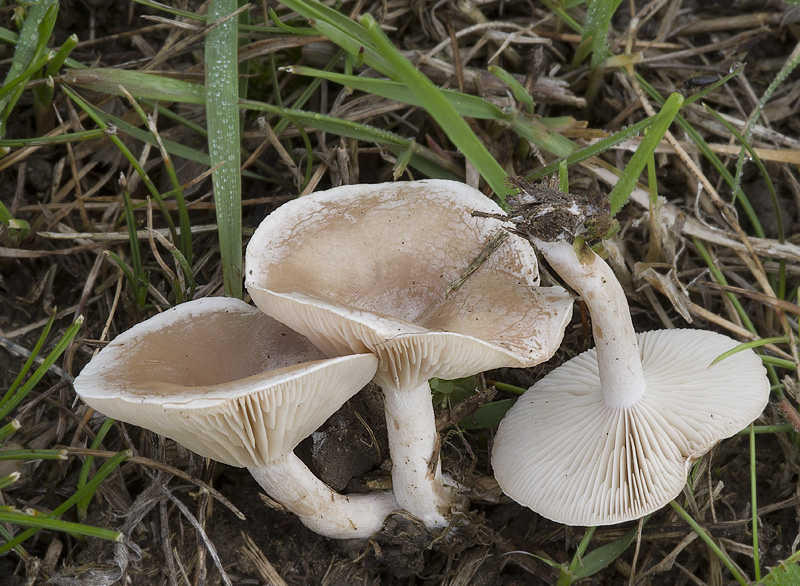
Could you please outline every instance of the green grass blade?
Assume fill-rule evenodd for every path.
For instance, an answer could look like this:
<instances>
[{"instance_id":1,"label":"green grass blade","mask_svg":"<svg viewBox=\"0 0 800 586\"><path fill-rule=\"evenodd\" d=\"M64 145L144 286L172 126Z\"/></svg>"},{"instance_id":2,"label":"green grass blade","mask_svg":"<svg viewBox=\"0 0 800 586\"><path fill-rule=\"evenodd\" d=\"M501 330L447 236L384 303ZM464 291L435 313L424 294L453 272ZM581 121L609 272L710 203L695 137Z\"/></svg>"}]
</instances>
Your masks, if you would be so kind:
<instances>
[{"instance_id":1,"label":"green grass blade","mask_svg":"<svg viewBox=\"0 0 800 586\"><path fill-rule=\"evenodd\" d=\"M433 83L416 69L388 40L374 21L367 17L360 25L338 12L313 0L288 0L282 3L310 20L313 27L348 52L353 59L363 58L365 64L410 88L432 116L448 134L453 142L478 170L501 198L512 191L504 185L506 173L477 139L471 129Z\"/></svg>"},{"instance_id":2,"label":"green grass blade","mask_svg":"<svg viewBox=\"0 0 800 586\"><path fill-rule=\"evenodd\" d=\"M762 111L773 94L799 64L800 66L800 51L796 48L790 57L776 75L760 99L754 110L748 118L747 125L743 133L744 137L749 141L752 126L760 117ZM744 149L742 149L737 163L734 185L734 192L738 191L740 185L743 172L744 154ZM744 69L743 64L740 69Z\"/></svg>"},{"instance_id":3,"label":"green grass blade","mask_svg":"<svg viewBox=\"0 0 800 586\"><path fill-rule=\"evenodd\" d=\"M562 160L559 165L558 172L558 190L563 193L569 193L569 183L568 166L566 161Z\"/></svg>"},{"instance_id":4,"label":"green grass blade","mask_svg":"<svg viewBox=\"0 0 800 586\"><path fill-rule=\"evenodd\" d=\"M609 195L612 216L616 214L628 199L650 157L673 121L683 102L683 97L679 94L673 92L667 100L661 110L655 117L644 138Z\"/></svg>"},{"instance_id":5,"label":"green grass blade","mask_svg":"<svg viewBox=\"0 0 800 586\"><path fill-rule=\"evenodd\" d=\"M154 146L158 146L157 142L150 132L138 128L113 115L104 112L85 102L83 102L84 107L91 111L91 115L94 119L102 121L100 132L105 136L107 135L110 127L123 132L138 140L148 143ZM171 155L178 156L190 161L203 164L210 167L210 159L206 154L173 141L164 140L164 146ZM69 90L65 89L65 93Z\"/></svg>"},{"instance_id":6,"label":"green grass blade","mask_svg":"<svg viewBox=\"0 0 800 586\"><path fill-rule=\"evenodd\" d=\"M577 147L568 139L558 133L551 130L544 124L537 119L526 115L522 112L516 111L516 115L512 118L511 127L513 131L526 140L531 142L541 149L558 157L566 157L575 151Z\"/></svg>"},{"instance_id":7,"label":"green grass blade","mask_svg":"<svg viewBox=\"0 0 800 586\"><path fill-rule=\"evenodd\" d=\"M477 409L473 415L463 419L459 423L459 427L463 429L481 429L496 428L507 412L514 404L517 400L509 398L491 402ZM500 389L496 382L495 386Z\"/></svg>"},{"instance_id":8,"label":"green grass blade","mask_svg":"<svg viewBox=\"0 0 800 586\"><path fill-rule=\"evenodd\" d=\"M120 532L90 526L78 523L51 519L46 517L41 517L17 511L8 510L5 508L0 508L0 522L8 523L40 529L47 529L57 531L67 532L73 534L99 538L111 541L121 542L123 537Z\"/></svg>"},{"instance_id":9,"label":"green grass blade","mask_svg":"<svg viewBox=\"0 0 800 586\"><path fill-rule=\"evenodd\" d=\"M266 103L240 99L239 108L265 112L279 116L284 119L275 127L276 134L282 130L291 120L313 128L340 135L381 144L386 146L397 156L411 146L415 144L411 164L430 177L456 180L463 179L458 168L429 149L391 132L362 124L348 121L326 115L290 108L282 108ZM85 102L85 107L91 110L93 117L103 121L105 126L112 126L136 139L157 146L157 142L151 133L136 127L119 118L104 112ZM211 161L207 155L176 142L162 139L166 150L172 155L209 166ZM102 129L89 132L105 135L105 131ZM246 170L245 175L254 176ZM84 139L95 138L87 135Z\"/></svg>"},{"instance_id":10,"label":"green grass blade","mask_svg":"<svg viewBox=\"0 0 800 586\"><path fill-rule=\"evenodd\" d=\"M241 31L250 31L268 34L280 34L283 32L290 32L290 34L302 34L308 36L312 36L318 34L312 29L308 28L288 27L275 18L273 20L277 23L275 27L267 27L256 25L242 24L238 25ZM204 22L206 18L193 12L179 9L157 2L150 0L133 0L135 3L176 16L186 19L198 22ZM267 8L268 13L273 13L273 9Z\"/></svg>"},{"instance_id":11,"label":"green grass blade","mask_svg":"<svg viewBox=\"0 0 800 586\"><path fill-rule=\"evenodd\" d=\"M95 475L83 488L79 489L47 516L49 519L56 520L63 514L88 494L96 491L99 484L121 464L126 459L133 454L129 451L122 451L110 458L100 467ZM24 531L4 544L0 545L0 555L22 543L37 533L41 529L37 527L33 527Z\"/></svg>"},{"instance_id":12,"label":"green grass blade","mask_svg":"<svg viewBox=\"0 0 800 586\"><path fill-rule=\"evenodd\" d=\"M27 395L41 379L60 356L64 352L75 336L83 323L83 316L79 316L77 320L67 329L55 347L47 356L26 382L18 389L14 392L9 391L3 398L0 408L0 420L7 416ZM36 356L33 352L29 360Z\"/></svg>"},{"instance_id":13,"label":"green grass blade","mask_svg":"<svg viewBox=\"0 0 800 586\"><path fill-rule=\"evenodd\" d=\"M136 98L170 102L176 102L196 104L204 104L206 97L205 88L201 85L152 73L108 68L68 69L64 75L64 81L75 86L120 96L124 96L123 88Z\"/></svg>"},{"instance_id":14,"label":"green grass blade","mask_svg":"<svg viewBox=\"0 0 800 586\"><path fill-rule=\"evenodd\" d=\"M731 67L730 72L725 76L713 83L690 96L685 99L684 105L688 105L702 98L734 77L742 73L744 69L744 64L740 63L734 63Z\"/></svg>"},{"instance_id":15,"label":"green grass blade","mask_svg":"<svg viewBox=\"0 0 800 586\"><path fill-rule=\"evenodd\" d=\"M146 287L142 287L140 280L144 273L142 268L140 244L138 239L136 222L134 216L132 203L129 191L124 183L119 186L123 196L124 208L124 215L129 238L129 248L131 256L131 263L135 279L130 279L134 294L134 298L136 299L139 307L143 307L146 297Z\"/></svg>"},{"instance_id":16,"label":"green grass blade","mask_svg":"<svg viewBox=\"0 0 800 586\"><path fill-rule=\"evenodd\" d=\"M6 206L0 201L0 223L4 224L8 229L8 236L15 242L24 238L31 232L30 224L25 220L14 218Z\"/></svg>"},{"instance_id":17,"label":"green grass blade","mask_svg":"<svg viewBox=\"0 0 800 586\"><path fill-rule=\"evenodd\" d=\"M237 298L242 298L242 235L239 113L237 44L238 20L234 14L238 8L236 0L210 0L208 6L207 23L212 24L227 18L207 34L205 43L206 97L208 141L211 166L221 165L212 174L213 186L223 271L223 278L225 295Z\"/></svg>"},{"instance_id":18,"label":"green grass blade","mask_svg":"<svg viewBox=\"0 0 800 586\"><path fill-rule=\"evenodd\" d=\"M0 450L0 461L23 460L29 461L38 460L67 460L67 452L62 449L19 449L17 450Z\"/></svg>"},{"instance_id":19,"label":"green grass blade","mask_svg":"<svg viewBox=\"0 0 800 586\"><path fill-rule=\"evenodd\" d=\"M362 20L367 33L385 58L390 62L400 81L410 88L425 105L427 111L441 127L453 143L475 167L491 187L500 200L504 202L505 196L514 191L505 184L507 174L474 133L466 122L447 100L439 89L396 49L370 15L365 15Z\"/></svg>"},{"instance_id":20,"label":"green grass blade","mask_svg":"<svg viewBox=\"0 0 800 586\"><path fill-rule=\"evenodd\" d=\"M54 82L52 77L57 75L59 71L78 42L78 37L73 34L68 37L49 62L44 72L44 76L48 82L44 85L40 86L34 88L34 95L36 102L37 111L48 110L52 107L54 92Z\"/></svg>"},{"instance_id":21,"label":"green grass blade","mask_svg":"<svg viewBox=\"0 0 800 586\"><path fill-rule=\"evenodd\" d=\"M357 90L419 107L426 107L416 93L403 83L382 79L369 78L324 71L304 66L290 66L283 69L287 72L312 77L326 79ZM501 120L507 117L499 107L479 97L450 90L441 90L448 101L461 116L483 119Z\"/></svg>"},{"instance_id":22,"label":"green grass blade","mask_svg":"<svg viewBox=\"0 0 800 586\"><path fill-rule=\"evenodd\" d=\"M58 5L57 0L43 0L29 7L28 12L19 35L14 35L16 46L10 69L5 78L3 86L7 85L27 70L31 63L35 61L46 49L46 44L55 22L55 16ZM17 91L0 100L0 138L5 135L7 120L16 102L24 88L20 86ZM42 34L46 34L47 38L42 39Z\"/></svg>"},{"instance_id":23,"label":"green grass blade","mask_svg":"<svg viewBox=\"0 0 800 586\"><path fill-rule=\"evenodd\" d=\"M463 175L460 168L452 164L429 149L410 140L388 131L322 114L292 109L282 108L269 104L247 100L240 103L241 108L266 112L287 118L301 124L327 132L355 139L382 144L391 150L394 154L399 156L410 148L414 149L411 159L411 164L430 177L446 179L463 180Z\"/></svg>"},{"instance_id":24,"label":"green grass blade","mask_svg":"<svg viewBox=\"0 0 800 586\"><path fill-rule=\"evenodd\" d=\"M572 572L576 569L587 549L596 530L596 527L588 527L578 546L568 567L569 571Z\"/></svg>"},{"instance_id":25,"label":"green grass blade","mask_svg":"<svg viewBox=\"0 0 800 586\"><path fill-rule=\"evenodd\" d=\"M534 181L557 172L561 163L565 161L568 166L575 164L597 155L622 142L638 135L652 124L656 116L649 117L597 142L576 150L562 159L551 164L528 176L526 180Z\"/></svg>"},{"instance_id":26,"label":"green grass blade","mask_svg":"<svg viewBox=\"0 0 800 586\"><path fill-rule=\"evenodd\" d=\"M65 64L69 55L78 43L78 38L75 34L71 34L58 50L46 69L44 73L45 77L56 75Z\"/></svg>"},{"instance_id":27,"label":"green grass blade","mask_svg":"<svg viewBox=\"0 0 800 586\"><path fill-rule=\"evenodd\" d=\"M191 234L191 225L182 189L170 157L156 128L154 119L146 114L138 103L130 94L126 93L132 106L157 143L162 160L173 187L172 192L175 196L179 218L180 232L179 251L171 247L170 252L177 258L187 280L191 282L191 290L194 291L194 280L191 268L192 249ZM176 289L179 297L183 294Z\"/></svg>"},{"instance_id":28,"label":"green grass blade","mask_svg":"<svg viewBox=\"0 0 800 586\"><path fill-rule=\"evenodd\" d=\"M524 86L510 73L504 69L498 66L489 66L488 71L508 86L517 101L525 105L528 114L533 114L535 109L535 103L533 98Z\"/></svg>"},{"instance_id":29,"label":"green grass blade","mask_svg":"<svg viewBox=\"0 0 800 586\"><path fill-rule=\"evenodd\" d=\"M786 336L766 338L740 344L728 351L715 358L709 366L710 367L735 354L741 351L766 345L771 344L789 343L790 339Z\"/></svg>"},{"instance_id":30,"label":"green grass blade","mask_svg":"<svg viewBox=\"0 0 800 586\"><path fill-rule=\"evenodd\" d=\"M766 184L767 189L770 194L776 220L778 241L782 243L785 242L785 234L779 200L769 173L766 168L749 142L731 123L726 120L707 104L703 103L703 108L720 123L725 126L740 143L756 164Z\"/></svg>"},{"instance_id":31,"label":"green grass blade","mask_svg":"<svg viewBox=\"0 0 800 586\"><path fill-rule=\"evenodd\" d=\"M191 268L193 254L191 232L191 224L187 207L182 188L169 153L162 139L156 133L156 129L152 119L148 119L151 133L157 141L168 176L172 185L178 211L180 231L180 253L183 270L193 292L195 287L194 278Z\"/></svg>"},{"instance_id":32,"label":"green grass blade","mask_svg":"<svg viewBox=\"0 0 800 586\"><path fill-rule=\"evenodd\" d=\"M724 275L715 264L704 244L698 239L694 237L693 242L706 263L709 269L717 282L722 285L728 285L727 280ZM728 291L723 293L729 298L741 320L745 328L755 335L756 330L748 314L737 297L732 292Z\"/></svg>"},{"instance_id":33,"label":"green grass blade","mask_svg":"<svg viewBox=\"0 0 800 586\"><path fill-rule=\"evenodd\" d=\"M686 522L714 553L742 586L747 586L748 582L738 571L727 556L723 553L705 530L674 500L669 503L682 519Z\"/></svg>"},{"instance_id":34,"label":"green grass blade","mask_svg":"<svg viewBox=\"0 0 800 586\"><path fill-rule=\"evenodd\" d=\"M711 149L705 140L695 128L679 114L676 117L676 121L703 155L711 164L729 186L734 187L734 178L725 165ZM757 216L745 194L739 189L733 191L735 200L739 202L748 218L757 236L764 239L765 235ZM664 97L644 79L637 74L636 79L647 93L660 104L666 103Z\"/></svg>"},{"instance_id":35,"label":"green grass blade","mask_svg":"<svg viewBox=\"0 0 800 586\"><path fill-rule=\"evenodd\" d=\"M113 426L114 420L108 417L102 424L91 444L90 449L96 450L100 448L104 439L108 432ZM81 468L77 484L78 489L82 488L86 485L93 461L95 456L87 456ZM91 491L78 501L76 509L79 520L83 521L86 517L89 506L94 495L94 491Z\"/></svg>"},{"instance_id":36,"label":"green grass blade","mask_svg":"<svg viewBox=\"0 0 800 586\"><path fill-rule=\"evenodd\" d=\"M606 567L626 551L636 538L639 528L635 527L618 540L604 545L581 557L579 565L573 569L575 578L579 579L591 576L597 573Z\"/></svg>"},{"instance_id":37,"label":"green grass blade","mask_svg":"<svg viewBox=\"0 0 800 586\"><path fill-rule=\"evenodd\" d=\"M363 26L337 11L315 0L282 0L281 3L297 13L307 18L314 29L342 48L355 60L361 60L370 67L389 77L394 78L393 67L376 46L373 39L366 35Z\"/></svg>"},{"instance_id":38,"label":"green grass blade","mask_svg":"<svg viewBox=\"0 0 800 586\"><path fill-rule=\"evenodd\" d=\"M18 472L14 472L10 474L1 478L0 479L0 490L4 489L16 482L20 478L21 474Z\"/></svg>"},{"instance_id":39,"label":"green grass blade","mask_svg":"<svg viewBox=\"0 0 800 586\"><path fill-rule=\"evenodd\" d=\"M612 30L611 20L619 5L622 0L592 0L588 6L582 36L582 43L586 45L592 56L591 61L591 68L595 69L602 64L606 58L607 48L607 38L609 30Z\"/></svg>"},{"instance_id":40,"label":"green grass blade","mask_svg":"<svg viewBox=\"0 0 800 586\"><path fill-rule=\"evenodd\" d=\"M39 72L41 68L51 61L54 55L53 53L49 53L35 60L26 70L22 72L11 81L0 87L0 102L9 101L9 109L11 109L18 98L25 85L33 75Z\"/></svg>"},{"instance_id":41,"label":"green grass blade","mask_svg":"<svg viewBox=\"0 0 800 586\"><path fill-rule=\"evenodd\" d=\"M126 158L137 173L157 204L167 225L174 242L178 241L177 231L171 216L164 203L162 196L138 160L116 134L116 129L108 128L102 117L96 114L97 110L89 106L90 105L68 87L64 86L63 91L103 129L108 129L107 136L122 153Z\"/></svg>"},{"instance_id":42,"label":"green grass blade","mask_svg":"<svg viewBox=\"0 0 800 586\"><path fill-rule=\"evenodd\" d=\"M71 143L104 138L106 135L105 131L101 129L90 130L46 137L17 139L0 139L0 147L23 148L34 146L47 146Z\"/></svg>"},{"instance_id":43,"label":"green grass blade","mask_svg":"<svg viewBox=\"0 0 800 586\"><path fill-rule=\"evenodd\" d=\"M561 0L542 0L542 2L551 12L555 14L569 26L573 30L579 34L582 34L583 30L583 26L575 19L563 8Z\"/></svg>"},{"instance_id":44,"label":"green grass blade","mask_svg":"<svg viewBox=\"0 0 800 586\"><path fill-rule=\"evenodd\" d=\"M16 419L14 419L0 429L0 443L3 442L16 432L21 427L21 423Z\"/></svg>"},{"instance_id":45,"label":"green grass blade","mask_svg":"<svg viewBox=\"0 0 800 586\"><path fill-rule=\"evenodd\" d=\"M794 371L796 371L797 367L793 361L765 355L759 356L763 364L776 366Z\"/></svg>"},{"instance_id":46,"label":"green grass blade","mask_svg":"<svg viewBox=\"0 0 800 586\"><path fill-rule=\"evenodd\" d=\"M104 252L119 268L128 282L132 289L135 302L138 307L143 307L145 303L147 294L147 280L145 275L141 273L135 273L120 256L112 251L108 250ZM137 251L138 249L138 241L137 243Z\"/></svg>"},{"instance_id":47,"label":"green grass blade","mask_svg":"<svg viewBox=\"0 0 800 586\"><path fill-rule=\"evenodd\" d=\"M56 313L54 311L47 322L34 347L19 373L0 401L0 413L7 402L11 401L22 382L32 366L42 347L48 336L56 317Z\"/></svg>"},{"instance_id":48,"label":"green grass blade","mask_svg":"<svg viewBox=\"0 0 800 586\"><path fill-rule=\"evenodd\" d=\"M0 41L4 42L11 45L17 45L20 37L19 34L0 26ZM64 63L65 66L78 68L85 67L83 64L68 57L67 57Z\"/></svg>"}]
</instances>

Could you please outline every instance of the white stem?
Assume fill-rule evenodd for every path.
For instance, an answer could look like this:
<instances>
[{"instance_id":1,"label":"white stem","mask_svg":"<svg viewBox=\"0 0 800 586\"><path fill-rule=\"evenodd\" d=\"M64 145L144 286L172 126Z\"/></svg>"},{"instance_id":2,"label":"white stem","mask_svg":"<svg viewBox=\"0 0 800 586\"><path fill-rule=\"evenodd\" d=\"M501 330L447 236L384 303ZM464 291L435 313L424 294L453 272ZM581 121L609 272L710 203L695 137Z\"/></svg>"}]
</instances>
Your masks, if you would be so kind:
<instances>
[{"instance_id":1,"label":"white stem","mask_svg":"<svg viewBox=\"0 0 800 586\"><path fill-rule=\"evenodd\" d=\"M274 461L262 468L248 468L251 474L263 489L274 499L300 518L301 522L315 532L326 537L338 539L357 538L367 538L378 532L387 516L399 508L391 493L379 493L344 495L334 491L315 476L293 452Z\"/></svg>"},{"instance_id":2,"label":"white stem","mask_svg":"<svg viewBox=\"0 0 800 586\"><path fill-rule=\"evenodd\" d=\"M419 518L429 528L446 527L453 508L463 507L463 500L444 485L439 456L439 444L429 385L426 381L415 389L401 389L384 386L388 438L392 465L392 477L394 494L400 506Z\"/></svg>"},{"instance_id":3,"label":"white stem","mask_svg":"<svg viewBox=\"0 0 800 586\"><path fill-rule=\"evenodd\" d=\"M567 242L545 242L533 238L534 243L557 273L582 296L591 313L593 337L596 345L599 373L604 401L610 407L630 407L641 399L645 391L645 383L637 340L624 291L608 265L587 247L584 257L585 263L581 263L571 244Z\"/></svg>"}]
</instances>

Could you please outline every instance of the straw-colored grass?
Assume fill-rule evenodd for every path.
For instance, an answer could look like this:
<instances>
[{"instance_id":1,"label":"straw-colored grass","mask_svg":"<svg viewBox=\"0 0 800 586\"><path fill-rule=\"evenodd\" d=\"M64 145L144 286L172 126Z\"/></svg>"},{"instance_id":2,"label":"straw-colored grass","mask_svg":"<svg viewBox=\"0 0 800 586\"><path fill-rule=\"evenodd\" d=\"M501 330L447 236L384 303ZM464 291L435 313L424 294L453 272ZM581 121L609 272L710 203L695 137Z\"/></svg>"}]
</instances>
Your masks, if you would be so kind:
<instances>
[{"instance_id":1,"label":"straw-colored grass","mask_svg":"<svg viewBox=\"0 0 800 586\"><path fill-rule=\"evenodd\" d=\"M0 262L0 465L0 514L0 583L91 583L230 584L251 580L295 584L471 584L534 583L566 585L591 577L604 584L794 584L800 542L797 485L800 476L797 337L800 204L798 112L800 48L797 6L771 2L756 13L732 5L723 15L686 1L577 1L446 3L285 1L247 4L231 0L70 4L46 0L0 5ZM464 180L505 204L508 174L543 181L555 174L576 193L607 193L621 229L613 238L611 262L626 291L637 329L691 327L726 332L763 356L774 397L759 421L694 464L682 497L638 524L593 529L560 527L507 500L493 482L488 462L493 430L519 394L545 372L593 344L580 303L557 357L531 371L501 371L460 381L433 381L446 470L471 489L473 517L457 535L431 535L401 521L373 541L345 546L316 537L284 513L264 507L254 484L236 470L205 461L167 440L106 419L77 401L69 383L96 351L121 331L172 305L209 294L242 297L242 249L251 231L270 210L299 195L340 184L429 177ZM388 465L379 407L364 392L360 411L346 407L337 416L349 434L376 451L383 465L352 480L363 487L379 485ZM314 461L324 479L326 462Z\"/></svg>"}]
</instances>

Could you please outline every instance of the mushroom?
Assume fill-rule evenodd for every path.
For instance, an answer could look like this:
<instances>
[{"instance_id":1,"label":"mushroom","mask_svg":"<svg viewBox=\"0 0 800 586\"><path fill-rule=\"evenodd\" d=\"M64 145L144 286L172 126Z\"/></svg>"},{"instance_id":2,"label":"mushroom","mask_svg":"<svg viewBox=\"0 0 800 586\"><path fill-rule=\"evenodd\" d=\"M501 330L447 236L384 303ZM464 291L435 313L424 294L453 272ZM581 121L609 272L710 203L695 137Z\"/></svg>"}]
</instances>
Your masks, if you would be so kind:
<instances>
[{"instance_id":1,"label":"mushroom","mask_svg":"<svg viewBox=\"0 0 800 586\"><path fill-rule=\"evenodd\" d=\"M258 308L304 335L329 356L368 351L376 353L380 361L375 380L384 390L394 492L399 504L432 528L446 526L452 509L463 506L463 501L445 482L441 470L429 378L462 378L491 368L531 366L549 358L558 347L571 314L572 301L561 287L540 288L535 255L525 240L512 234L458 289L452 286L503 226L501 221L472 218L473 209L500 214L503 210L475 189L453 181L428 180L413 182L344 186L293 200L269 215L255 231L246 252L246 286Z\"/></svg>"},{"instance_id":2,"label":"mushroom","mask_svg":"<svg viewBox=\"0 0 800 586\"><path fill-rule=\"evenodd\" d=\"M609 266L586 246L578 256L570 241L548 242L532 237L532 242L558 274L579 293L589 308L596 347L566 362L532 386L507 413L496 436L492 456L495 477L506 494L545 517L569 525L607 525L639 518L660 508L680 494L691 464L721 440L735 434L761 414L769 397L769 383L760 359L751 349L710 366L715 358L738 345L735 340L715 332L680 329L635 333L624 292Z\"/></svg>"},{"instance_id":3,"label":"mushroom","mask_svg":"<svg viewBox=\"0 0 800 586\"><path fill-rule=\"evenodd\" d=\"M306 339L242 301L229 298L205 298L188 302L157 315L119 335L90 361L73 383L77 394L90 406L108 416L155 431L204 456L238 467L245 467L268 494L300 518L305 525L321 535L334 538L364 538L376 533L397 505L391 493L340 495L318 479L292 451L298 443L309 435L371 379L378 365L375 355L357 354L328 359Z\"/></svg>"}]
</instances>

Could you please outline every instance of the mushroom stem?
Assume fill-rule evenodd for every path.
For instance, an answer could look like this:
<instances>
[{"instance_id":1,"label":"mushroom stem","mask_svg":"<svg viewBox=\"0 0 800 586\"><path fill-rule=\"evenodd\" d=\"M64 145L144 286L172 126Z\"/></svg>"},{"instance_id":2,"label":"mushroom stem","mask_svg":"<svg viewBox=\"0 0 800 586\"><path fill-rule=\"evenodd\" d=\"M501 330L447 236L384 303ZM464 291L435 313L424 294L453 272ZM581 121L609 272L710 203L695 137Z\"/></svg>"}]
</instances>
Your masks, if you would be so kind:
<instances>
[{"instance_id":1,"label":"mushroom stem","mask_svg":"<svg viewBox=\"0 0 800 586\"><path fill-rule=\"evenodd\" d=\"M462 506L462 500L451 490L445 486L439 458L439 445L429 383L425 382L414 389L402 389L384 386L385 408L389 446L392 462L393 491L400 506L422 520L427 528L447 527L452 508Z\"/></svg>"},{"instance_id":2,"label":"mushroom stem","mask_svg":"<svg viewBox=\"0 0 800 586\"><path fill-rule=\"evenodd\" d=\"M547 243L533 237L532 241L558 275L579 293L588 306L592 319L592 331L596 346L601 390L605 404L612 408L624 408L634 405L644 396L646 386L637 341L624 291L609 266L588 247L582 251L583 259L579 259L571 243L560 241Z\"/></svg>"},{"instance_id":3,"label":"mushroom stem","mask_svg":"<svg viewBox=\"0 0 800 586\"><path fill-rule=\"evenodd\" d=\"M387 516L399 508L392 494L388 492L382 493L343 495L334 491L311 472L308 468L294 453L290 453L260 468L248 467L252 476L269 495L291 512L298 516L304 525L318 534L334 539L368 538L380 530Z\"/></svg>"}]
</instances>

